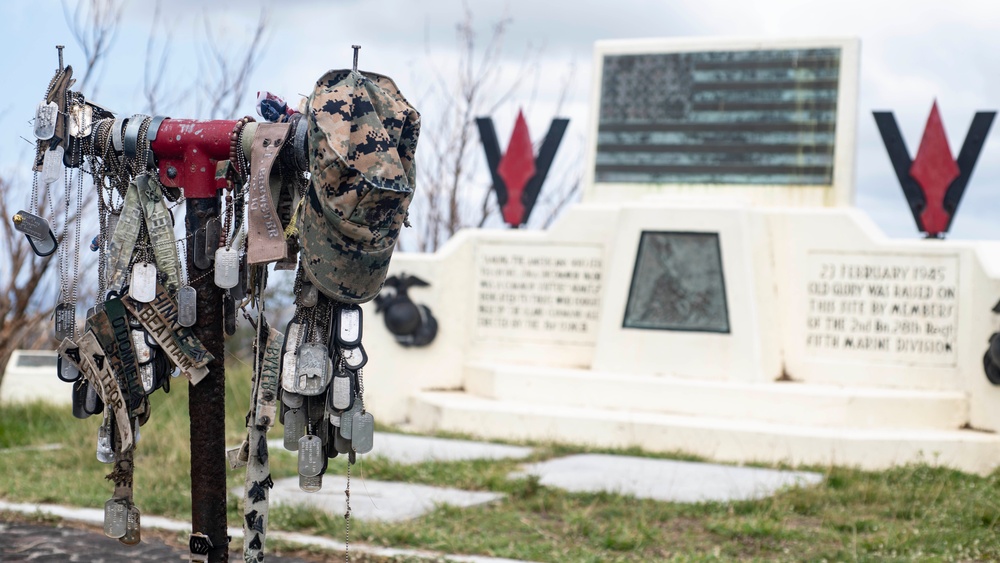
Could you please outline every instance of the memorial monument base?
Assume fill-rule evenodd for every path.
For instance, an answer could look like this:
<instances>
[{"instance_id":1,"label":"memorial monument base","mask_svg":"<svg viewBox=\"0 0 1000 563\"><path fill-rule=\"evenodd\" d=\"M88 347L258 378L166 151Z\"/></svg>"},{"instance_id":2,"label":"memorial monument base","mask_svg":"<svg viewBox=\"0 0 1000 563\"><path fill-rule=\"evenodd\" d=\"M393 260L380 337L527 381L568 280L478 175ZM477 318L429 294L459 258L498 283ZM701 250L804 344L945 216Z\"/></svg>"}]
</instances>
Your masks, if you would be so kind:
<instances>
[{"instance_id":1,"label":"memorial monument base","mask_svg":"<svg viewBox=\"0 0 1000 563\"><path fill-rule=\"evenodd\" d=\"M379 420L425 431L442 430L492 438L555 441L602 447L640 447L648 451L685 453L722 461L856 466L875 470L915 461L986 474L1000 465L1000 391L983 376L982 357L997 322L991 310L1000 295L1000 245L991 242L887 239L859 210L762 207L657 197L637 202L576 205L548 232L464 231L434 255L397 254L389 273L415 275L431 284L409 292L414 301L429 306L439 321L439 336L428 348L401 348L379 322L366 323L372 358L365 370L366 401Z\"/></svg>"}]
</instances>

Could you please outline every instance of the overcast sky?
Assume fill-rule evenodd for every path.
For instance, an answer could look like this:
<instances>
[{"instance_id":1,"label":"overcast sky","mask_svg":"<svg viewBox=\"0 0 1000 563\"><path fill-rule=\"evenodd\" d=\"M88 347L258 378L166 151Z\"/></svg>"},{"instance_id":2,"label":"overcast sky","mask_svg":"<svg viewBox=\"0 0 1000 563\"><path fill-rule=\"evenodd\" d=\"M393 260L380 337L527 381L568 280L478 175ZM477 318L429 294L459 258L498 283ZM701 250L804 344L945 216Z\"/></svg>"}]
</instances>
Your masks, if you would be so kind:
<instances>
[{"instance_id":1,"label":"overcast sky","mask_svg":"<svg viewBox=\"0 0 1000 563\"><path fill-rule=\"evenodd\" d=\"M537 79L521 91L533 137L541 138L564 88L568 96L561 112L572 120L566 143L557 158L556 171L583 165L574 158L587 140L594 41L601 39L691 36L768 38L849 36L861 38L860 92L856 157L856 202L890 236L913 238L918 235L870 113L873 109L893 109L912 155L915 151L933 100L937 98L953 153L958 153L975 110L995 110L1000 104L1000 2L962 0L841 0L836 2L799 0L617 0L613 2L513 0L505 2L472 2L476 24L484 37L492 23L508 15L511 19L504 52L509 69L517 68L529 48L542 53ZM456 57L455 24L464 16L461 0L388 0L378 1L286 0L272 3L271 26L264 62L255 74L251 90L268 89L294 100L328 69L350 66L351 44L361 43L361 68L392 76L419 110L431 83L432 68L447 69ZM9 172L30 152L30 145L19 137L31 138L30 119L56 64L54 44L66 44L66 62L82 67L83 55L70 37L59 0L5 3L0 29L5 55L0 67L6 84L0 103L0 167ZM171 0L156 25L156 36L174 38L169 80L181 86L195 68L200 16L207 15L227 39L239 40L249 32L263 3L259 0L217 1ZM127 115L144 109L141 91L146 39L151 27L154 3L133 0L126 8L123 24L104 69L97 101ZM1000 239L1000 148L997 123L989 136L952 228L951 238ZM516 104L494 117L502 146L510 135ZM248 98L241 113L253 113L253 102Z\"/></svg>"}]
</instances>

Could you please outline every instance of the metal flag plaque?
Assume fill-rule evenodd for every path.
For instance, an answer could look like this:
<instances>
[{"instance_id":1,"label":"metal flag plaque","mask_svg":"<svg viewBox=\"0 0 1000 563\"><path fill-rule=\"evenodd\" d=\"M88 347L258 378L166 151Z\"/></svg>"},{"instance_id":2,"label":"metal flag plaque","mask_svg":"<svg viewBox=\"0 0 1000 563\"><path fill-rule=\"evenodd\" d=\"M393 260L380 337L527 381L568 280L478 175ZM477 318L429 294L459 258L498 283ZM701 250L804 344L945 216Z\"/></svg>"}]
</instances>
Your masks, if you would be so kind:
<instances>
[{"instance_id":1,"label":"metal flag plaque","mask_svg":"<svg viewBox=\"0 0 1000 563\"><path fill-rule=\"evenodd\" d=\"M897 177L909 205L917 227L930 238L938 238L948 231L997 112L976 112L957 159L953 158L936 102L932 106L916 156L912 160L892 112L877 111L873 114Z\"/></svg>"}]
</instances>

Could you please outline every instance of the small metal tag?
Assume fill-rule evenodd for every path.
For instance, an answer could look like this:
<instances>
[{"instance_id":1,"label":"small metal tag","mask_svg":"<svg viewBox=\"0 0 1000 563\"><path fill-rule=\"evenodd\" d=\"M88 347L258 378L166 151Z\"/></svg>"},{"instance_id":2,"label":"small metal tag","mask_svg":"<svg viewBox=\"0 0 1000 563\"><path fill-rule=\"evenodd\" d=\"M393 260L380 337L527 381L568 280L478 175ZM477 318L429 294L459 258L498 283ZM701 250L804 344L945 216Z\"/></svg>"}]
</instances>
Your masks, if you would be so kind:
<instances>
[{"instance_id":1,"label":"small metal tag","mask_svg":"<svg viewBox=\"0 0 1000 563\"><path fill-rule=\"evenodd\" d=\"M354 402L351 408L340 415L339 434L343 439L350 440L352 439L353 429L353 418L356 413L361 413L362 411L361 401L358 400Z\"/></svg>"},{"instance_id":2,"label":"small metal tag","mask_svg":"<svg viewBox=\"0 0 1000 563\"><path fill-rule=\"evenodd\" d=\"M231 468L235 470L244 467L248 464L249 456L249 444L246 438L239 447L230 449L226 451L227 460Z\"/></svg>"},{"instance_id":3,"label":"small metal tag","mask_svg":"<svg viewBox=\"0 0 1000 563\"><path fill-rule=\"evenodd\" d=\"M213 217L206 222L204 234L205 238L204 242L205 254L209 262L215 259L215 254L220 245L221 225L221 220L217 217Z\"/></svg>"},{"instance_id":4,"label":"small metal tag","mask_svg":"<svg viewBox=\"0 0 1000 563\"><path fill-rule=\"evenodd\" d=\"M64 149L61 144L54 149L46 151L43 158L41 178L44 185L49 185L56 182L63 177L64 165Z\"/></svg>"},{"instance_id":5,"label":"small metal tag","mask_svg":"<svg viewBox=\"0 0 1000 563\"><path fill-rule=\"evenodd\" d=\"M127 533L128 507L125 500L112 498L106 501L104 509L104 532L107 537L112 538L122 538Z\"/></svg>"},{"instance_id":6,"label":"small metal tag","mask_svg":"<svg viewBox=\"0 0 1000 563\"><path fill-rule=\"evenodd\" d=\"M296 378L297 356L302 325L293 321L288 324L286 328L286 337L283 356L282 356L281 379L281 385L284 391L294 393L296 388L295 382ZM285 402L290 406L295 406L295 405Z\"/></svg>"},{"instance_id":7,"label":"small metal tag","mask_svg":"<svg viewBox=\"0 0 1000 563\"><path fill-rule=\"evenodd\" d=\"M81 379L73 383L72 394L72 413L75 418L81 419L85 419L90 416L85 410L85 405L88 387L90 387L89 382L85 379Z\"/></svg>"},{"instance_id":8,"label":"small metal tag","mask_svg":"<svg viewBox=\"0 0 1000 563\"><path fill-rule=\"evenodd\" d=\"M77 104L70 107L68 125L69 135L75 137L86 137L90 135L92 130L93 116L93 108L85 104Z\"/></svg>"},{"instance_id":9,"label":"small metal tag","mask_svg":"<svg viewBox=\"0 0 1000 563\"><path fill-rule=\"evenodd\" d=\"M299 486L302 491L311 493L320 491L322 487L322 479L323 475L319 474L315 476L306 476L299 474Z\"/></svg>"},{"instance_id":10,"label":"small metal tag","mask_svg":"<svg viewBox=\"0 0 1000 563\"><path fill-rule=\"evenodd\" d=\"M96 454L97 461L108 464L114 463L115 459L114 452L112 448L109 424L107 417L98 430L98 434Z\"/></svg>"},{"instance_id":11,"label":"small metal tag","mask_svg":"<svg viewBox=\"0 0 1000 563\"><path fill-rule=\"evenodd\" d=\"M283 390L281 394L281 399L283 404L290 408L300 408L304 403L304 397L299 394Z\"/></svg>"},{"instance_id":12,"label":"small metal tag","mask_svg":"<svg viewBox=\"0 0 1000 563\"><path fill-rule=\"evenodd\" d=\"M189 285L185 285L178 290L177 298L178 312L178 324L185 327L192 327L196 323L197 317L197 290L193 287Z\"/></svg>"},{"instance_id":13,"label":"small metal tag","mask_svg":"<svg viewBox=\"0 0 1000 563\"><path fill-rule=\"evenodd\" d=\"M366 365L368 358L363 346L360 344L356 347L343 350L343 358L345 363L350 370L357 371Z\"/></svg>"},{"instance_id":14,"label":"small metal tag","mask_svg":"<svg viewBox=\"0 0 1000 563\"><path fill-rule=\"evenodd\" d=\"M311 343L302 345L299 349L296 363L295 392L307 396L315 396L321 394L326 388L330 380L330 361L327 347L322 344Z\"/></svg>"},{"instance_id":15,"label":"small metal tag","mask_svg":"<svg viewBox=\"0 0 1000 563\"><path fill-rule=\"evenodd\" d=\"M346 347L353 347L360 343L362 335L362 313L360 307L356 305L344 307L340 310L339 319L337 327L337 339L340 344Z\"/></svg>"},{"instance_id":16,"label":"small metal tag","mask_svg":"<svg viewBox=\"0 0 1000 563\"><path fill-rule=\"evenodd\" d=\"M130 297L135 300L144 303L152 302L156 296L156 277L157 273L155 265L147 262L136 262L133 267L129 291Z\"/></svg>"},{"instance_id":17,"label":"small metal tag","mask_svg":"<svg viewBox=\"0 0 1000 563\"><path fill-rule=\"evenodd\" d=\"M239 257L236 249L218 248L215 252L215 273L214 280L216 285L223 289L229 289L236 286L239 282Z\"/></svg>"},{"instance_id":18,"label":"small metal tag","mask_svg":"<svg viewBox=\"0 0 1000 563\"><path fill-rule=\"evenodd\" d=\"M351 440L343 437L339 432L335 432L333 437L334 445L334 449L339 453L346 454L351 452L352 450Z\"/></svg>"},{"instance_id":19,"label":"small metal tag","mask_svg":"<svg viewBox=\"0 0 1000 563\"><path fill-rule=\"evenodd\" d=\"M309 283L305 283L302 287L299 296L299 305L303 307L313 307L317 305L319 292L315 286Z\"/></svg>"},{"instance_id":20,"label":"small metal tag","mask_svg":"<svg viewBox=\"0 0 1000 563\"><path fill-rule=\"evenodd\" d=\"M34 136L40 140L49 140L54 136L58 111L58 105L54 102L47 102L42 101L37 105L34 126Z\"/></svg>"},{"instance_id":21,"label":"small metal tag","mask_svg":"<svg viewBox=\"0 0 1000 563\"><path fill-rule=\"evenodd\" d=\"M291 408L285 411L284 418L284 448L290 451L297 451L299 446L299 440L305 435L306 425L306 415L305 411L299 408Z\"/></svg>"},{"instance_id":22,"label":"small metal tag","mask_svg":"<svg viewBox=\"0 0 1000 563\"><path fill-rule=\"evenodd\" d=\"M101 396L97 394L97 388L92 385L87 385L87 397L83 402L83 411L89 415L97 414L104 410L104 402L101 401Z\"/></svg>"},{"instance_id":23,"label":"small metal tag","mask_svg":"<svg viewBox=\"0 0 1000 563\"><path fill-rule=\"evenodd\" d=\"M141 542L140 519L140 511L135 505L131 505L128 510L126 521L126 532L123 537L119 540L122 544L131 546L136 545Z\"/></svg>"},{"instance_id":24,"label":"small metal tag","mask_svg":"<svg viewBox=\"0 0 1000 563\"><path fill-rule=\"evenodd\" d=\"M48 238L51 228L47 220L40 216L21 210L16 213L13 218L14 228L28 236L38 239Z\"/></svg>"},{"instance_id":25,"label":"small metal tag","mask_svg":"<svg viewBox=\"0 0 1000 563\"><path fill-rule=\"evenodd\" d=\"M65 382L73 382L79 379L81 375L76 365L69 361L66 361L60 356L57 361L57 375L59 379Z\"/></svg>"},{"instance_id":26,"label":"small metal tag","mask_svg":"<svg viewBox=\"0 0 1000 563\"><path fill-rule=\"evenodd\" d=\"M323 442L318 436L312 435L305 435L298 440L298 474L310 477L318 475L322 472L324 459Z\"/></svg>"},{"instance_id":27,"label":"small metal tag","mask_svg":"<svg viewBox=\"0 0 1000 563\"><path fill-rule=\"evenodd\" d=\"M66 338L73 339L75 336L76 323L75 318L75 307L72 303L62 302L55 307L54 314L54 336L56 340L60 342Z\"/></svg>"},{"instance_id":28,"label":"small metal tag","mask_svg":"<svg viewBox=\"0 0 1000 563\"><path fill-rule=\"evenodd\" d=\"M334 375L330 391L330 404L332 410L343 411L351 408L354 397L354 391L352 383L353 379L349 373L342 371Z\"/></svg>"},{"instance_id":29,"label":"small metal tag","mask_svg":"<svg viewBox=\"0 0 1000 563\"><path fill-rule=\"evenodd\" d=\"M144 330L138 329L133 329L131 332L131 338L134 352L137 363L142 364L146 364L152 360L152 351L146 339L146 334Z\"/></svg>"},{"instance_id":30,"label":"small metal tag","mask_svg":"<svg viewBox=\"0 0 1000 563\"><path fill-rule=\"evenodd\" d=\"M364 412L354 413L352 424L352 432L351 443L352 447L357 453L362 454L370 452L373 448L374 434L374 418L370 413Z\"/></svg>"},{"instance_id":31,"label":"small metal tag","mask_svg":"<svg viewBox=\"0 0 1000 563\"><path fill-rule=\"evenodd\" d=\"M153 392L155 388L155 372L153 362L151 362L139 366L139 370L140 378L143 390L147 395Z\"/></svg>"}]
</instances>

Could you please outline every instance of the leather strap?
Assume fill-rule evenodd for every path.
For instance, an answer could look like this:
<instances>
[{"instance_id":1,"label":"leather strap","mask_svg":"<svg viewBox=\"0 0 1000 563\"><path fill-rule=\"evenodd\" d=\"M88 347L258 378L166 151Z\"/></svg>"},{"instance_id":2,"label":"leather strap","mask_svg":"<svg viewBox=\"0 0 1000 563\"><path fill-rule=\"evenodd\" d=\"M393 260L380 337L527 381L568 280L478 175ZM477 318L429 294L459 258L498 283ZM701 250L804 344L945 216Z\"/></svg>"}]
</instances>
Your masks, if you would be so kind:
<instances>
[{"instance_id":1,"label":"leather strap","mask_svg":"<svg viewBox=\"0 0 1000 563\"><path fill-rule=\"evenodd\" d=\"M261 123L256 129L251 149L248 224L248 264L259 264L285 260L287 248L284 232L279 215L275 209L270 182L272 167L289 133L289 123Z\"/></svg>"}]
</instances>

